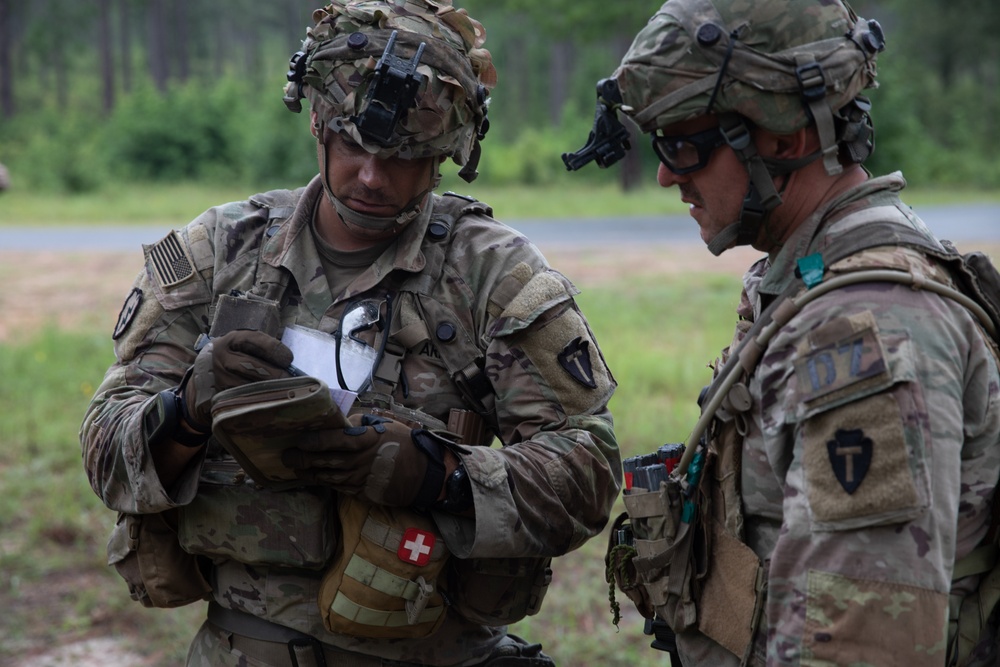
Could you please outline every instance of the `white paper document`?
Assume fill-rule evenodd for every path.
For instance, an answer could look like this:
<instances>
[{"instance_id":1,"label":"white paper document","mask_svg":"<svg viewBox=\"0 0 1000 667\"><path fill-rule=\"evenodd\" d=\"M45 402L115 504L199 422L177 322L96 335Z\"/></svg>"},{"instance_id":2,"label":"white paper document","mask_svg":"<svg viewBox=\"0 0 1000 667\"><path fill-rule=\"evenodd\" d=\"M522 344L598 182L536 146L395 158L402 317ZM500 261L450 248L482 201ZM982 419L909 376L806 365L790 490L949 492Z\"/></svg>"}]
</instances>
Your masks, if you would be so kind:
<instances>
[{"instance_id":1,"label":"white paper document","mask_svg":"<svg viewBox=\"0 0 1000 667\"><path fill-rule=\"evenodd\" d=\"M295 325L285 327L282 342L294 353L293 365L304 374L322 380L329 387L332 397L343 413L346 415L357 396L356 392L341 388L337 373L338 362L336 340L329 334L309 328ZM353 382L361 372L366 380L371 371L371 363L364 369L354 367L362 364L346 364L342 372L349 386L362 386L361 382Z\"/></svg>"}]
</instances>

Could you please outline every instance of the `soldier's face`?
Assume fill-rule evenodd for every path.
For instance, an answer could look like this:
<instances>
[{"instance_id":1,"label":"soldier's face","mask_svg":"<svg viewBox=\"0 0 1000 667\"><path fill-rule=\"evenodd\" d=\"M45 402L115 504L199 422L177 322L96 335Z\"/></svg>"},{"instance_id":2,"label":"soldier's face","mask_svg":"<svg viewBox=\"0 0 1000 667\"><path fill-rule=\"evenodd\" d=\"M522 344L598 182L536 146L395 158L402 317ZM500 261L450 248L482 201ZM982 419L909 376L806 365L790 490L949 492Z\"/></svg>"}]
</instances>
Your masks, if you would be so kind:
<instances>
[{"instance_id":1,"label":"soldier's face","mask_svg":"<svg viewBox=\"0 0 1000 667\"><path fill-rule=\"evenodd\" d=\"M663 187L678 186L681 200L689 205L691 215L700 227L701 237L706 244L712 241L721 230L737 220L748 184L748 173L729 146L725 145L712 149L702 168L678 176L661 163L657 173L658 183ZM719 122L713 117L707 116L674 124L664 129L664 134L676 137L694 135L717 126Z\"/></svg>"},{"instance_id":2,"label":"soldier's face","mask_svg":"<svg viewBox=\"0 0 1000 667\"><path fill-rule=\"evenodd\" d=\"M350 139L335 132L328 132L326 139L327 163L327 181L334 195L350 208L364 214L382 217L396 216L415 197L430 187L434 176L434 158L407 160L395 157L381 158L372 155Z\"/></svg>"}]
</instances>

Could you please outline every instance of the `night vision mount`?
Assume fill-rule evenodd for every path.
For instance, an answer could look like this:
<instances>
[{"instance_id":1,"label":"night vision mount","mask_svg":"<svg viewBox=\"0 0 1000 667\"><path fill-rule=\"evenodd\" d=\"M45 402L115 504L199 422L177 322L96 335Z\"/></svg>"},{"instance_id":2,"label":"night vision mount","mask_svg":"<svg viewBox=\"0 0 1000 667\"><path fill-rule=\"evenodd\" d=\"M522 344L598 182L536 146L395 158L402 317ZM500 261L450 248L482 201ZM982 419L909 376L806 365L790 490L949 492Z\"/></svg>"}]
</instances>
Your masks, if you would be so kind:
<instances>
[{"instance_id":1,"label":"night vision mount","mask_svg":"<svg viewBox=\"0 0 1000 667\"><path fill-rule=\"evenodd\" d=\"M563 153L562 158L568 170L575 171L595 160L600 168L609 167L624 157L626 151L631 149L628 130L618 119L617 110L622 104L622 97L616 81L610 77L597 82L597 100L594 124L585 146L573 153Z\"/></svg>"},{"instance_id":2,"label":"night vision mount","mask_svg":"<svg viewBox=\"0 0 1000 667\"><path fill-rule=\"evenodd\" d=\"M398 123L416 103L417 92L426 77L416 71L426 44L421 42L411 60L393 54L398 31L393 31L382 55L376 66L374 78L367 92L365 109L360 115L350 118L364 138L384 147L395 145L400 141L395 131Z\"/></svg>"}]
</instances>

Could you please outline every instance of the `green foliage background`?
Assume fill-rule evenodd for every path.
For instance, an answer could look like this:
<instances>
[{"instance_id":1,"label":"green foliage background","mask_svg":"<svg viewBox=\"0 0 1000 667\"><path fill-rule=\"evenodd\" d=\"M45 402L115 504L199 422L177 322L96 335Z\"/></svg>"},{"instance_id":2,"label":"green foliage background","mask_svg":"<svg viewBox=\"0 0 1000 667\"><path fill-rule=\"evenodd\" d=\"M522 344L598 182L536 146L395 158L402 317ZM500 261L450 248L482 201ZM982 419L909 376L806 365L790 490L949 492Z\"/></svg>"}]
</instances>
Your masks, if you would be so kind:
<instances>
[{"instance_id":1,"label":"green foliage background","mask_svg":"<svg viewBox=\"0 0 1000 667\"><path fill-rule=\"evenodd\" d=\"M120 188L133 182L173 182L189 180L257 188L300 185L315 172L314 146L305 115L289 114L280 100L288 56L298 47L311 3L289 0L262 5L238 0L186 4L190 22L185 51L190 63L185 77L174 76L162 90L151 81L145 29L131 36L129 91L117 78L113 111L103 112L94 6L69 0L22 3L0 0L14 29L11 60L14 112L0 121L0 160L9 166L16 187L41 192L81 192ZM912 185L994 188L1000 183L1000 157L992 147L1000 143L1000 5L990 0L864 0L854 3L860 15L877 18L885 28L889 46L880 59L880 88L872 92L878 147L868 166L877 174L901 168ZM466 0L458 3L484 22L500 78L491 107L492 129L485 142L479 186L527 185L550 187L566 183L608 182L616 177L593 167L567 175L559 155L583 145L592 121L595 81L612 73L630 39L661 3L657 0L609 3L596 0ZM557 105L552 101L554 54L561 45L570 52L565 94ZM640 140L644 179L652 183L656 160ZM152 2L114 0L137 16ZM222 24L233 34L225 44L218 43Z\"/></svg>"}]
</instances>

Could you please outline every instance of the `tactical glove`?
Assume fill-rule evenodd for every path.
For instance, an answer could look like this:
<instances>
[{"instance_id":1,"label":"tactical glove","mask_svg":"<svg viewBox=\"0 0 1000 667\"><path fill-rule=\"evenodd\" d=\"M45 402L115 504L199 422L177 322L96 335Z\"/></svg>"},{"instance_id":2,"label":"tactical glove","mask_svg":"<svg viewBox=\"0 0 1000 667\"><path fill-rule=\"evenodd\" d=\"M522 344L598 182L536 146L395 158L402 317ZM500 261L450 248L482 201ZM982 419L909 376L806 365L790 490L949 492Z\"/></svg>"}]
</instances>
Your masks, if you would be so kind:
<instances>
[{"instance_id":1,"label":"tactical glove","mask_svg":"<svg viewBox=\"0 0 1000 667\"><path fill-rule=\"evenodd\" d=\"M413 429L399 422L368 415L355 415L350 418L351 427L316 431L304 436L295 447L283 452L282 462L294 470L299 478L308 482L328 484L340 492L351 495L360 494L374 504L387 506L428 508L438 499L444 484L443 448L448 441L424 429Z\"/></svg>"},{"instance_id":2,"label":"tactical glove","mask_svg":"<svg viewBox=\"0 0 1000 667\"><path fill-rule=\"evenodd\" d=\"M195 361L183 379L179 388L185 418L192 427L204 433L210 432L212 423L211 406L213 397L221 391L253 382L292 376L289 370L293 356L291 350L278 339L259 331L249 330L235 330L213 339L200 351Z\"/></svg>"}]
</instances>

